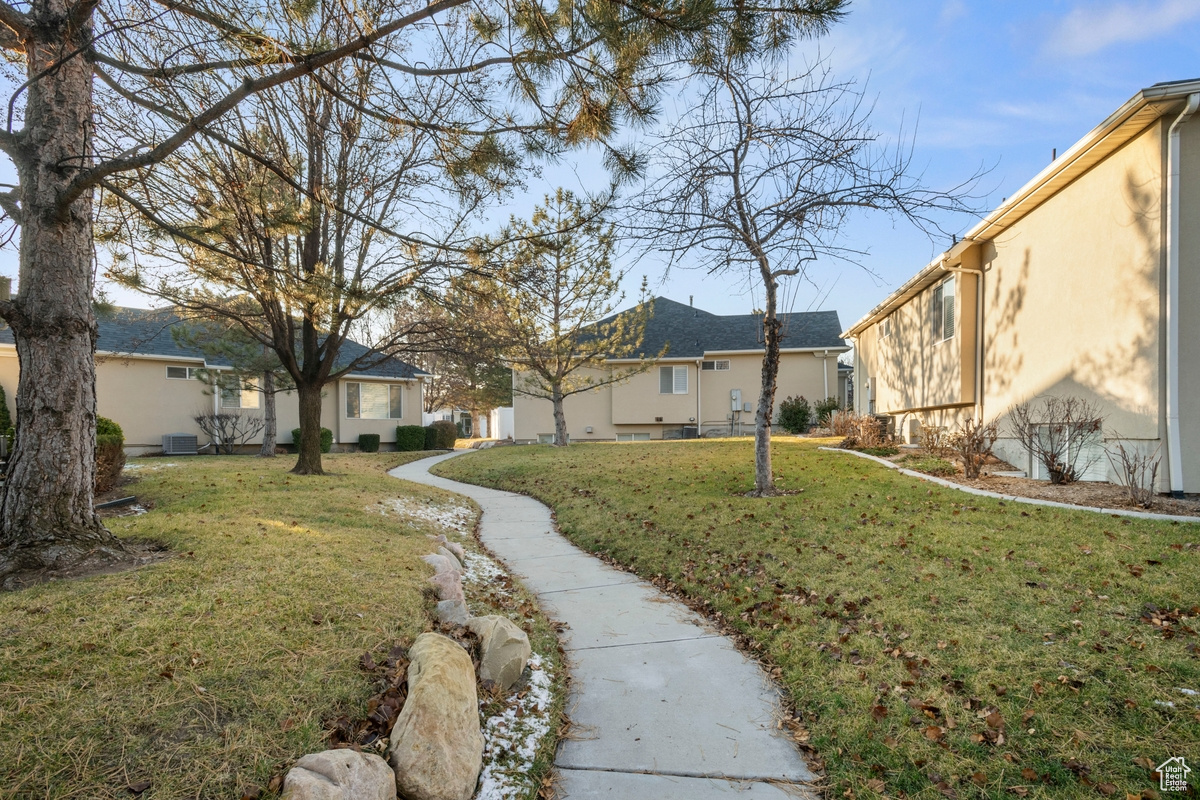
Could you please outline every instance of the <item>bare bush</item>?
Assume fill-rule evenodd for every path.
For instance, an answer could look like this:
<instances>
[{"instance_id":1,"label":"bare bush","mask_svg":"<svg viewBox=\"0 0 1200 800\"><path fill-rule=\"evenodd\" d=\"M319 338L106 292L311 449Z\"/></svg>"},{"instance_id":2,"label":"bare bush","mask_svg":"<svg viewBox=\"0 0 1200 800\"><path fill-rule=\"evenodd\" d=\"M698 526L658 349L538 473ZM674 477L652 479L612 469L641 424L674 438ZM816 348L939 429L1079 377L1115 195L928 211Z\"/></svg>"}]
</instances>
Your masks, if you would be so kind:
<instances>
[{"instance_id":1,"label":"bare bush","mask_svg":"<svg viewBox=\"0 0 1200 800\"><path fill-rule=\"evenodd\" d=\"M830 431L833 435L845 437L857 430L859 415L852 410L848 409L844 410L837 410L830 415L829 424Z\"/></svg>"},{"instance_id":2,"label":"bare bush","mask_svg":"<svg viewBox=\"0 0 1200 800\"><path fill-rule=\"evenodd\" d=\"M240 447L247 443L263 430L265 423L263 417L235 412L197 414L193 419L203 432L211 438L218 451L231 456Z\"/></svg>"},{"instance_id":3,"label":"bare bush","mask_svg":"<svg viewBox=\"0 0 1200 800\"><path fill-rule=\"evenodd\" d=\"M944 458L954 449L951 443L951 435L945 426L931 426L921 425L919 433L918 442L921 448L931 455L940 458Z\"/></svg>"},{"instance_id":4,"label":"bare bush","mask_svg":"<svg viewBox=\"0 0 1200 800\"><path fill-rule=\"evenodd\" d=\"M883 446L891 443L892 438L887 432L887 424L885 419L870 415L860 415L848 411L846 412L836 412L831 417L830 423L836 433L839 428L846 431L845 438L839 447L846 449L874 448Z\"/></svg>"},{"instance_id":5,"label":"bare bush","mask_svg":"<svg viewBox=\"0 0 1200 800\"><path fill-rule=\"evenodd\" d=\"M1101 444L1104 419L1099 404L1072 396L1046 396L1036 406L1025 402L1012 410L1012 424L1014 436L1036 461L1043 465L1052 484L1068 484L1076 481L1103 457L1103 450L1095 445Z\"/></svg>"},{"instance_id":6,"label":"bare bush","mask_svg":"<svg viewBox=\"0 0 1200 800\"><path fill-rule=\"evenodd\" d=\"M999 432L997 421L984 424L981 420L969 419L959 424L954 432L944 437L946 448L956 453L962 462L965 478L974 479L979 477L982 466L991 455Z\"/></svg>"},{"instance_id":7,"label":"bare bush","mask_svg":"<svg viewBox=\"0 0 1200 800\"><path fill-rule=\"evenodd\" d=\"M1151 508L1156 492L1157 476L1160 463L1160 448L1156 447L1152 454L1141 453L1133 447L1127 448L1122 440L1116 439L1106 448L1105 453L1117 476L1117 481L1126 491L1131 503L1142 508Z\"/></svg>"}]
</instances>

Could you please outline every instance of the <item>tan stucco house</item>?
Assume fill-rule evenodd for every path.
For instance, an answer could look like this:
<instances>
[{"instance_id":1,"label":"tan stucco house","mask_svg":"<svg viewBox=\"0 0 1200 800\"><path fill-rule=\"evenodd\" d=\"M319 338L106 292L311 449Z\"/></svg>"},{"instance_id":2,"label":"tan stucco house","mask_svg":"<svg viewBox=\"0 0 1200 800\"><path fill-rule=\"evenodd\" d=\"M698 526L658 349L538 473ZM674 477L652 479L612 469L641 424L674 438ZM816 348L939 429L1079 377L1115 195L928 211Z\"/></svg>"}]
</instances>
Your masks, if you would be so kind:
<instances>
[{"instance_id":1,"label":"tan stucco house","mask_svg":"<svg viewBox=\"0 0 1200 800\"><path fill-rule=\"evenodd\" d=\"M1200 115L1200 80L1159 84L1138 93L986 217L950 249L931 262L841 335L855 342L855 408L860 412L892 415L899 435L911 440L923 424L953 425L968 417L1000 420L1003 433L1013 406L1046 395L1075 396L1099 403L1105 415L1104 436L1129 440L1146 453L1162 448L1161 490L1200 493ZM1038 469L1012 438L1003 438L996 454L1037 477ZM1100 459L1088 478L1112 478L1107 459Z\"/></svg>"},{"instance_id":2,"label":"tan stucco house","mask_svg":"<svg viewBox=\"0 0 1200 800\"><path fill-rule=\"evenodd\" d=\"M761 315L717 315L660 296L654 300L653 315L647 323L640 351L648 359L666 350L648 369L621 382L569 397L563 403L571 441L627 441L751 433L759 394L763 353ZM839 395L838 356L850 348L839 335L840 323L835 310L784 314L781 359L775 405L791 395L802 395L812 401ZM554 426L551 401L521 393L522 378L519 368L514 370L514 439L519 442L551 442ZM617 370L637 360L608 362Z\"/></svg>"},{"instance_id":3,"label":"tan stucco house","mask_svg":"<svg viewBox=\"0 0 1200 800\"><path fill-rule=\"evenodd\" d=\"M163 435L179 433L195 434L203 447L208 441L192 418L202 413L241 408L250 415L262 407L262 396L258 391L236 390L216 393L196 376L197 370L218 371L230 365L206 360L200 352L178 344L170 332L173 325L185 324L169 312L126 307L99 314L96 364L97 413L121 424L130 455L161 450ZM359 433L379 433L382 442L394 445L396 425L421 425L423 372L395 358L351 373L326 387L322 410L322 426L333 431L335 447L357 444ZM10 329L0 329L0 378L13 412L19 374L18 360ZM296 393L277 394L278 443L291 443L291 431L300 424ZM365 351L361 345L346 341L340 357L349 365Z\"/></svg>"}]
</instances>

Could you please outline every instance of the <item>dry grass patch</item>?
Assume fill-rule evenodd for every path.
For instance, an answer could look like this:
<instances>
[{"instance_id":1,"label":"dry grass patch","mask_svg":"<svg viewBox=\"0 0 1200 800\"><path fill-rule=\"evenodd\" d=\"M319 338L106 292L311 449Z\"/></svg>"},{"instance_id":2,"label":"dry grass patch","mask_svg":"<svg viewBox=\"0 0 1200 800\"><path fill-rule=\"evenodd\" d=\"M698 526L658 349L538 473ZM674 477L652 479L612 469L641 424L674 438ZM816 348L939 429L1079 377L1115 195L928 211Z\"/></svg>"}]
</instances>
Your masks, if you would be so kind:
<instances>
[{"instance_id":1,"label":"dry grass patch","mask_svg":"<svg viewBox=\"0 0 1200 800\"><path fill-rule=\"evenodd\" d=\"M266 784L289 760L324 747L324 722L342 713L361 715L373 687L358 665L361 653L408 642L429 626L424 582L429 568L417 559L430 548L425 533L440 532L431 523L367 513L366 506L403 494L446 503L447 493L394 481L384 470L426 454L326 455L330 477L290 476L291 459L264 461L248 457L202 458L134 460L141 481L127 488L154 505L149 514L107 520L118 536L161 540L173 555L164 562L126 573L42 585L0 596L0 798L130 798L128 787L150 781L140 798L233 798Z\"/></svg>"},{"instance_id":2,"label":"dry grass patch","mask_svg":"<svg viewBox=\"0 0 1200 800\"><path fill-rule=\"evenodd\" d=\"M746 636L773 663L803 718L806 736L826 765L831 798L1042 798L1151 797L1158 785L1151 768L1170 757L1193 754L1200 731L1200 675L1200 527L1006 503L975 497L900 474L868 461L816 450L828 441L780 440L773 451L779 486L797 493L763 500L742 496L753 486L751 442L739 441L498 448L439 464L434 470L447 477L528 493L554 506L562 531L578 544L673 587Z\"/></svg>"}]
</instances>

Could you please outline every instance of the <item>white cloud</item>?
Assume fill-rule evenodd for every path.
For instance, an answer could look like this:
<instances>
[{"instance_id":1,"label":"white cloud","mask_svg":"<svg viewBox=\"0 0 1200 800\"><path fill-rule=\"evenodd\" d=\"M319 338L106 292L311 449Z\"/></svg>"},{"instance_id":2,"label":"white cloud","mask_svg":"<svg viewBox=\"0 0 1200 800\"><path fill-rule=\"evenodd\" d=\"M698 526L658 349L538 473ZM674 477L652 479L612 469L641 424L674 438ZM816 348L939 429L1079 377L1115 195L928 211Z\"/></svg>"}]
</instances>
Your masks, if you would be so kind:
<instances>
[{"instance_id":1,"label":"white cloud","mask_svg":"<svg viewBox=\"0 0 1200 800\"><path fill-rule=\"evenodd\" d=\"M1200 18L1200 3L1195 0L1144 0L1140 2L1116 2L1101 4L1085 0L1060 21L1044 44L1044 50L1050 55L1083 56L1093 54L1119 43L1143 41L1170 31L1174 27Z\"/></svg>"}]
</instances>

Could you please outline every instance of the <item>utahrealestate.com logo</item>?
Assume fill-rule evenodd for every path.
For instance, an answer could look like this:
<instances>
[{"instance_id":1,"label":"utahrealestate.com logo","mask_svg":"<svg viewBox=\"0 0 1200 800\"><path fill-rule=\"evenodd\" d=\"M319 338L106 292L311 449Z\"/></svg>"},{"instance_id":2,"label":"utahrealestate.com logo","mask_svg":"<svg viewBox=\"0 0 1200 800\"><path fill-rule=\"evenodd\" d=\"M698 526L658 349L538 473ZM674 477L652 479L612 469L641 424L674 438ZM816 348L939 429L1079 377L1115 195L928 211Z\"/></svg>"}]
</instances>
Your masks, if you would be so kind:
<instances>
[{"instance_id":1,"label":"utahrealestate.com logo","mask_svg":"<svg viewBox=\"0 0 1200 800\"><path fill-rule=\"evenodd\" d=\"M1159 774L1160 790L1164 792L1186 792L1188 788L1188 774L1192 771L1187 765L1183 757L1173 757L1160 764L1156 770Z\"/></svg>"}]
</instances>

